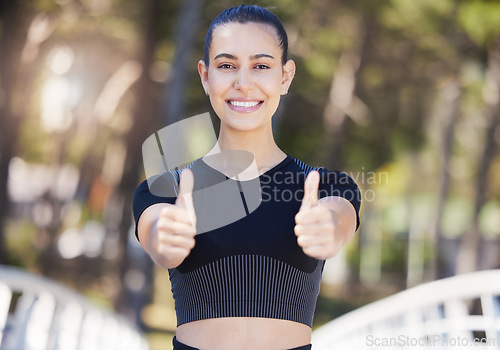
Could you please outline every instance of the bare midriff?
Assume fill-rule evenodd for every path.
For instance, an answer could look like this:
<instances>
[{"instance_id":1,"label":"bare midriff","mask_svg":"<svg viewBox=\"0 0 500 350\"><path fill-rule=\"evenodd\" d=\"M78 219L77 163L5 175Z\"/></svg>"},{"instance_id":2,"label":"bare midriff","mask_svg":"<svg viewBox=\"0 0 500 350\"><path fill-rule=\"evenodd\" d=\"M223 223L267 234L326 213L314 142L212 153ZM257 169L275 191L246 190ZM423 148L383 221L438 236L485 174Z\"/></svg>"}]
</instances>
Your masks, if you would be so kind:
<instances>
[{"instance_id":1,"label":"bare midriff","mask_svg":"<svg viewBox=\"0 0 500 350\"><path fill-rule=\"evenodd\" d=\"M306 345L311 343L311 329L308 325L286 320L262 318L238 317L230 317L226 318L216 318L196 321L183 324L177 327L176 336L178 341L187 345L204 350L223 350L227 349L236 350L244 350L248 349L257 350L280 350L289 349Z\"/></svg>"}]
</instances>

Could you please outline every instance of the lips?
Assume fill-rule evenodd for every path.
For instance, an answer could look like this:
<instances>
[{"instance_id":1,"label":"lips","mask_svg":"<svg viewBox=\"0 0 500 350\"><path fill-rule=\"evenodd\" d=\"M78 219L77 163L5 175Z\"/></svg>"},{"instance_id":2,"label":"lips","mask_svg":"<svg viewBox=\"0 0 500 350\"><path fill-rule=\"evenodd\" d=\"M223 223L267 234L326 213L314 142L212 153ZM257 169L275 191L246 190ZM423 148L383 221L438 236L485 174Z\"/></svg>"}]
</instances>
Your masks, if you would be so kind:
<instances>
[{"instance_id":1,"label":"lips","mask_svg":"<svg viewBox=\"0 0 500 350\"><path fill-rule=\"evenodd\" d=\"M226 102L232 110L238 111L241 112L250 112L255 110L259 108L263 102L264 101L258 100L251 100L235 99L231 99L226 101Z\"/></svg>"}]
</instances>

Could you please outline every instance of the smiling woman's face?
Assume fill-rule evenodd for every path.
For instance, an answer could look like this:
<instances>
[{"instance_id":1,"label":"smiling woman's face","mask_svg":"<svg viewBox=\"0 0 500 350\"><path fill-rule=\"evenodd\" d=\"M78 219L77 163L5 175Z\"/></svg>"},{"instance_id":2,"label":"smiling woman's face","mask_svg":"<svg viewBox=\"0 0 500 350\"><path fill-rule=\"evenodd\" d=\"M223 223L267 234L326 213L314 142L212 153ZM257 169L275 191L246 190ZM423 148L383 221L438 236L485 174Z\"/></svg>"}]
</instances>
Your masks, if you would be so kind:
<instances>
[{"instance_id":1,"label":"smiling woman's face","mask_svg":"<svg viewBox=\"0 0 500 350\"><path fill-rule=\"evenodd\" d=\"M213 31L212 43L209 54L209 68L203 61L199 61L199 71L205 91L208 93L213 109L226 127L243 131L256 129L269 123L279 104L280 96L287 93L295 68L294 63L290 60L283 66L281 61L282 51L278 43L277 36L274 28L264 24L254 23L229 23L218 27Z\"/></svg>"}]
</instances>

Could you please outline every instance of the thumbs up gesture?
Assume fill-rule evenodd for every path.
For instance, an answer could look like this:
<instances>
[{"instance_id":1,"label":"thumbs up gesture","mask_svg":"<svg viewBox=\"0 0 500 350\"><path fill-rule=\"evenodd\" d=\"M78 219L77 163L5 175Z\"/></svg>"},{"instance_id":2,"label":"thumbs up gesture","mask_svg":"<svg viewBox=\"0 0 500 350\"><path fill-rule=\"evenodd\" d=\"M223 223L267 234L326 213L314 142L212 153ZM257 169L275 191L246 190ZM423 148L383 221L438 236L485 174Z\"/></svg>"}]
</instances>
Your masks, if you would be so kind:
<instances>
[{"instance_id":1,"label":"thumbs up gesture","mask_svg":"<svg viewBox=\"0 0 500 350\"><path fill-rule=\"evenodd\" d=\"M166 205L161 211L157 223L157 232L156 253L164 263L160 265L170 268L177 267L189 254L191 250L195 245L196 225L196 217L194 208L192 195L194 184L194 178L191 170L185 169L181 174L179 186L179 193L175 205Z\"/></svg>"},{"instance_id":2,"label":"thumbs up gesture","mask_svg":"<svg viewBox=\"0 0 500 350\"><path fill-rule=\"evenodd\" d=\"M318 193L320 178L318 171L311 171L308 175L305 181L304 190L304 195L301 206L295 217L296 226L294 230L297 237L298 245L302 248L304 253L312 257L319 259L327 259L333 256L342 246L344 242L343 234L337 230L338 222L336 213L326 205L318 200Z\"/></svg>"}]
</instances>

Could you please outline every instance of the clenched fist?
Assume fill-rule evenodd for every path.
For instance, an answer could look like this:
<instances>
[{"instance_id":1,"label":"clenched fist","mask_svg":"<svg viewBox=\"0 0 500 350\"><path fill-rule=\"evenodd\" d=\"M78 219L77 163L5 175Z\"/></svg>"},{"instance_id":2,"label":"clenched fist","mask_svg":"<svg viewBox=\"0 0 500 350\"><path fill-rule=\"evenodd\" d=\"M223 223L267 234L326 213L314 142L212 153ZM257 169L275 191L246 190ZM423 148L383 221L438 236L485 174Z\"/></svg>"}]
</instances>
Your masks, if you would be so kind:
<instances>
[{"instance_id":1,"label":"clenched fist","mask_svg":"<svg viewBox=\"0 0 500 350\"><path fill-rule=\"evenodd\" d=\"M305 254L318 259L327 259L335 255L344 243L344 233L340 229L338 222L338 217L335 211L319 202L318 197L318 192L320 177L318 171L311 171L306 179L304 186L304 195L300 209L295 218L296 225L294 230L297 237L297 242Z\"/></svg>"},{"instance_id":2,"label":"clenched fist","mask_svg":"<svg viewBox=\"0 0 500 350\"><path fill-rule=\"evenodd\" d=\"M196 217L193 202L192 193L194 185L194 179L193 174L190 169L185 169L181 174L179 186L179 193L176 201L174 205L165 205L161 210L156 225L156 232L152 232L149 238L148 247L148 251L155 262L159 265L166 268L173 268L178 266L189 254L195 244L196 226Z\"/></svg>"}]
</instances>

